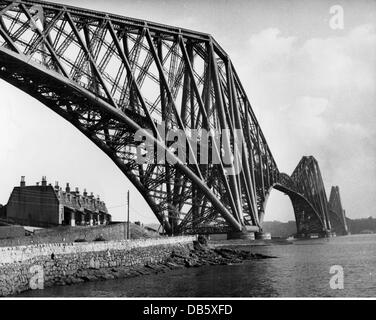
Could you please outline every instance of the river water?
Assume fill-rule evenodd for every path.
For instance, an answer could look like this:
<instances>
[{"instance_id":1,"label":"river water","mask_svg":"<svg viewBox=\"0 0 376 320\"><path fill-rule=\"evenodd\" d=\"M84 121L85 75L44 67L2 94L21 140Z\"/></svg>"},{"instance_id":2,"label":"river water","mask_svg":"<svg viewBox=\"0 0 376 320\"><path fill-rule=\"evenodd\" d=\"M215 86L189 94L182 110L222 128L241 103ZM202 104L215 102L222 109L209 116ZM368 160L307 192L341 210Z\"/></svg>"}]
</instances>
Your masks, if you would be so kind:
<instances>
[{"instance_id":1,"label":"river water","mask_svg":"<svg viewBox=\"0 0 376 320\"><path fill-rule=\"evenodd\" d=\"M289 245L249 246L241 248L255 252L278 257L271 259L249 261L238 265L229 265L207 266L196 268L174 270L166 273L154 274L133 278L84 283L70 286L52 287L41 290L29 291L21 294L25 297L376 297L376 234L369 235L355 235L325 239L303 240L295 241ZM343 267L343 289L332 289L330 285L330 278L338 274L330 274L330 268L335 265Z\"/></svg>"}]
</instances>

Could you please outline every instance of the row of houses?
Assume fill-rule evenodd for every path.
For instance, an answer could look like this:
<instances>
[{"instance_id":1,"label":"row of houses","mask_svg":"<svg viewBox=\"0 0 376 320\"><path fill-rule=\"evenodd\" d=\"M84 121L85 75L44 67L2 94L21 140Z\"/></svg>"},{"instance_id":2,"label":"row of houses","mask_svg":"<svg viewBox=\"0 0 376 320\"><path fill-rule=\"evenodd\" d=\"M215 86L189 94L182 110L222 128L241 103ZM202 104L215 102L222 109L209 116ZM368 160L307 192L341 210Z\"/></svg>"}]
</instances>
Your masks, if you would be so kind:
<instances>
[{"instance_id":1,"label":"row of houses","mask_svg":"<svg viewBox=\"0 0 376 320\"><path fill-rule=\"evenodd\" d=\"M51 227L61 225L80 226L91 225L103 225L111 223L111 216L108 211L104 202L100 200L99 196L94 197L93 193L88 194L85 189L82 194L77 187L73 192L67 182L65 189L59 186L57 181L54 186L47 183L46 177L42 177L42 182L38 182L34 185L26 186L25 177L21 176L20 186L14 187L6 206L0 207L0 217L18 224L37 227Z\"/></svg>"}]
</instances>

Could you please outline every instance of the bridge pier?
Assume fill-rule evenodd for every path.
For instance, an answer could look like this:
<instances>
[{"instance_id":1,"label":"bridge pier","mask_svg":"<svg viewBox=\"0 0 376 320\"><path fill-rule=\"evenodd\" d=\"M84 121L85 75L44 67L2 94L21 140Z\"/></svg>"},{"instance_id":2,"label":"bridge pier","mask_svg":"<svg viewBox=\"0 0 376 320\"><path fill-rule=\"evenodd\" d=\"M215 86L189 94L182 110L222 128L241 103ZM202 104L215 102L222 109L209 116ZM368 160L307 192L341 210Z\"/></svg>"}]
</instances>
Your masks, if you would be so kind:
<instances>
[{"instance_id":1,"label":"bridge pier","mask_svg":"<svg viewBox=\"0 0 376 320\"><path fill-rule=\"evenodd\" d=\"M255 240L255 234L254 232L246 231L233 231L235 232L231 232L227 233L227 238L228 240L235 239L251 240Z\"/></svg>"},{"instance_id":2,"label":"bridge pier","mask_svg":"<svg viewBox=\"0 0 376 320\"><path fill-rule=\"evenodd\" d=\"M271 234L267 232L256 232L255 235L255 239L260 240L271 240Z\"/></svg>"},{"instance_id":3,"label":"bridge pier","mask_svg":"<svg viewBox=\"0 0 376 320\"><path fill-rule=\"evenodd\" d=\"M337 236L335 234L335 233L329 230L323 230L325 231L317 232L298 233L296 235L297 238L304 239L324 238L329 238Z\"/></svg>"}]
</instances>

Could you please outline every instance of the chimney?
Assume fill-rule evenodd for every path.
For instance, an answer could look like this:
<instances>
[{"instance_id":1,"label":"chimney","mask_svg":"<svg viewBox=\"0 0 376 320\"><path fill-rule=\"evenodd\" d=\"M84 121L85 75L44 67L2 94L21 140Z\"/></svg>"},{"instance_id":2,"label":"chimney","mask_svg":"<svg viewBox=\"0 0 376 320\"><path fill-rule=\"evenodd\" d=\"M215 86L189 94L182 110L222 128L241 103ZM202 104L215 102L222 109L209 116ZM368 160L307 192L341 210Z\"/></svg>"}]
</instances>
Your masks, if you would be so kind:
<instances>
[{"instance_id":1,"label":"chimney","mask_svg":"<svg viewBox=\"0 0 376 320\"><path fill-rule=\"evenodd\" d=\"M77 187L76 186L75 191L76 195L79 195L79 188Z\"/></svg>"},{"instance_id":2,"label":"chimney","mask_svg":"<svg viewBox=\"0 0 376 320\"><path fill-rule=\"evenodd\" d=\"M54 187L56 191L59 191L59 186L58 181L55 181L55 187Z\"/></svg>"},{"instance_id":3,"label":"chimney","mask_svg":"<svg viewBox=\"0 0 376 320\"><path fill-rule=\"evenodd\" d=\"M92 191L89 197L92 199L94 198L93 192Z\"/></svg>"},{"instance_id":4,"label":"chimney","mask_svg":"<svg viewBox=\"0 0 376 320\"><path fill-rule=\"evenodd\" d=\"M47 186L47 183L46 176L42 176L42 186Z\"/></svg>"},{"instance_id":5,"label":"chimney","mask_svg":"<svg viewBox=\"0 0 376 320\"><path fill-rule=\"evenodd\" d=\"M66 192L69 193L70 193L70 187L68 182L66 185Z\"/></svg>"},{"instance_id":6,"label":"chimney","mask_svg":"<svg viewBox=\"0 0 376 320\"><path fill-rule=\"evenodd\" d=\"M86 197L87 197L88 194L86 189L84 189L83 196Z\"/></svg>"},{"instance_id":7,"label":"chimney","mask_svg":"<svg viewBox=\"0 0 376 320\"><path fill-rule=\"evenodd\" d=\"M25 181L25 176L21 176L20 186L23 187L25 187L26 186Z\"/></svg>"}]
</instances>

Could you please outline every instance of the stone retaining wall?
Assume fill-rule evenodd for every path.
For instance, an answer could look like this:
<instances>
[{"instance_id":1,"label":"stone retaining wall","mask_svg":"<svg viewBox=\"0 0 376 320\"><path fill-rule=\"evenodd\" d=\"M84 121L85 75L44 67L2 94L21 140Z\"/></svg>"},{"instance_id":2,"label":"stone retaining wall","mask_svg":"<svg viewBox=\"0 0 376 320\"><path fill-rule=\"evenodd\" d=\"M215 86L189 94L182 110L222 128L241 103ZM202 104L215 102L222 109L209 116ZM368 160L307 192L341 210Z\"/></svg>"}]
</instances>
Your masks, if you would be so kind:
<instances>
[{"instance_id":1,"label":"stone retaining wall","mask_svg":"<svg viewBox=\"0 0 376 320\"><path fill-rule=\"evenodd\" d=\"M143 265L150 263L160 263L167 259L173 251L187 251L193 247L194 236L168 238L113 241L81 243L65 243L45 244L0 248L0 296L12 295L26 290L40 288L52 285L56 282L75 274L78 270L106 268L111 267Z\"/></svg>"}]
</instances>

